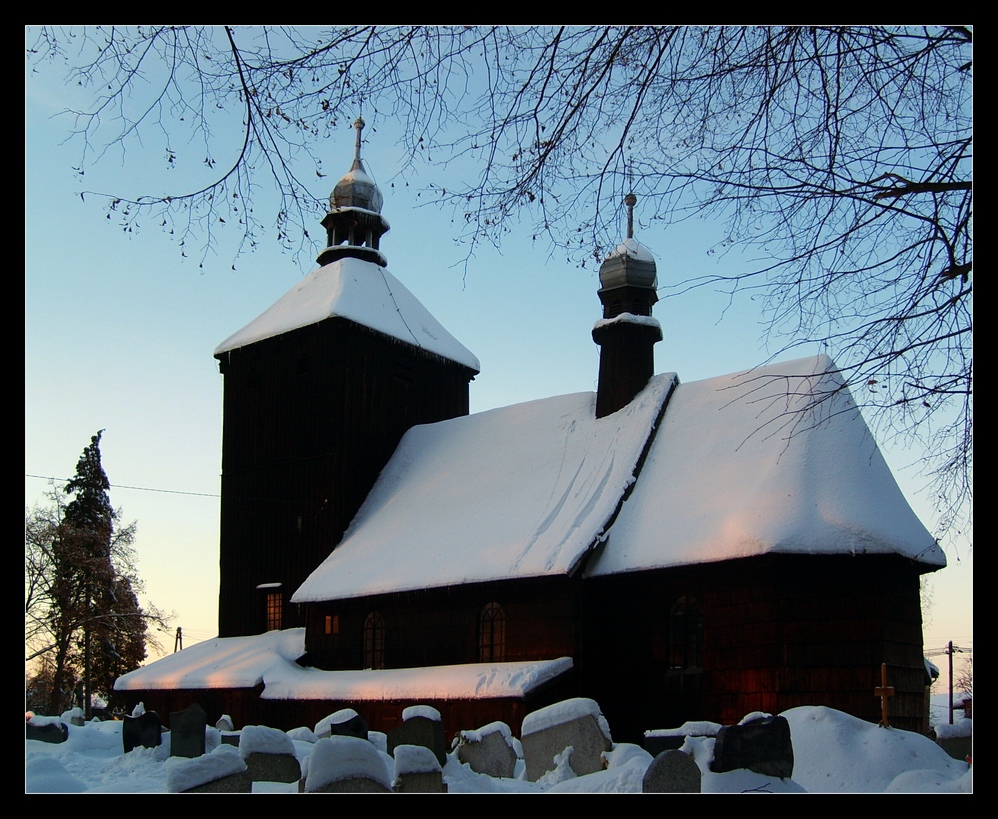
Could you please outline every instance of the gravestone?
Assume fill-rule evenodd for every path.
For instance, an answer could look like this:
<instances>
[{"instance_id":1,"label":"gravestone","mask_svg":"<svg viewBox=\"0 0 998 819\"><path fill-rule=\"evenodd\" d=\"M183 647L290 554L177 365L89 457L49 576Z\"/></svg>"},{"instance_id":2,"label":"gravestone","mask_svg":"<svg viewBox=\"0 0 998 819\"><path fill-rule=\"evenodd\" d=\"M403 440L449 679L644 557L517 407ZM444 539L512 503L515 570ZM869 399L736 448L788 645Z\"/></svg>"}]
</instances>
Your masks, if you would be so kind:
<instances>
[{"instance_id":1,"label":"gravestone","mask_svg":"<svg viewBox=\"0 0 998 819\"><path fill-rule=\"evenodd\" d=\"M246 772L247 766L240 756L238 750L229 746L220 746L211 752L194 758L180 758L172 760L167 770L167 792L202 793L251 793L252 783Z\"/></svg>"},{"instance_id":2,"label":"gravestone","mask_svg":"<svg viewBox=\"0 0 998 819\"><path fill-rule=\"evenodd\" d=\"M507 739L511 735L507 724L500 722L495 722L476 731L462 731L459 735L459 743L457 749L458 761L469 765L473 771L496 778L513 778L517 756Z\"/></svg>"},{"instance_id":3,"label":"gravestone","mask_svg":"<svg viewBox=\"0 0 998 819\"><path fill-rule=\"evenodd\" d=\"M239 752L247 766L247 775L251 782L265 781L291 783L297 783L301 778L301 767L295 755L294 743L285 732L266 726L248 725L241 730Z\"/></svg>"},{"instance_id":4,"label":"gravestone","mask_svg":"<svg viewBox=\"0 0 998 819\"><path fill-rule=\"evenodd\" d=\"M141 715L133 717L125 716L121 731L123 750L126 753L140 746L148 748L158 747L161 743L161 724L158 714L154 711L145 711Z\"/></svg>"},{"instance_id":5,"label":"gravestone","mask_svg":"<svg viewBox=\"0 0 998 819\"><path fill-rule=\"evenodd\" d=\"M391 777L383 756L370 742L354 737L336 736L317 740L309 757L307 773L303 790L308 793L391 793Z\"/></svg>"},{"instance_id":6,"label":"gravestone","mask_svg":"<svg viewBox=\"0 0 998 819\"><path fill-rule=\"evenodd\" d=\"M441 767L433 751L427 747L410 745L400 745L395 748L394 761L393 791L399 793L446 793L448 789L443 780Z\"/></svg>"},{"instance_id":7,"label":"gravestone","mask_svg":"<svg viewBox=\"0 0 998 819\"><path fill-rule=\"evenodd\" d=\"M215 726L219 731L226 732L232 732L235 730L232 718L227 714L223 714L216 722Z\"/></svg>"},{"instance_id":8,"label":"gravestone","mask_svg":"<svg viewBox=\"0 0 998 819\"><path fill-rule=\"evenodd\" d=\"M437 711L427 706L417 706L403 710L403 723L389 731L387 739L387 752L393 756L395 748L402 745L419 745L430 749L442 767L446 762L446 746L443 726Z\"/></svg>"},{"instance_id":9,"label":"gravestone","mask_svg":"<svg viewBox=\"0 0 998 819\"><path fill-rule=\"evenodd\" d=\"M350 736L366 740L368 736L368 726L365 720L355 710L348 708L336 712L319 722L315 728L315 734L321 738L332 736Z\"/></svg>"},{"instance_id":10,"label":"gravestone","mask_svg":"<svg viewBox=\"0 0 998 819\"><path fill-rule=\"evenodd\" d=\"M794 759L789 722L783 716L765 716L744 724L723 727L717 734L714 749L714 759L711 765L712 772L721 773L738 769L747 769L759 774L783 778L792 778Z\"/></svg>"},{"instance_id":11,"label":"gravestone","mask_svg":"<svg viewBox=\"0 0 998 819\"><path fill-rule=\"evenodd\" d=\"M700 793L702 773L692 756L681 751L673 749L664 751L656 756L647 770L642 781L642 793Z\"/></svg>"},{"instance_id":12,"label":"gravestone","mask_svg":"<svg viewBox=\"0 0 998 819\"><path fill-rule=\"evenodd\" d=\"M555 757L563 753L570 745L573 749L569 763L575 774L581 776L603 770L604 764L602 754L612 748L609 730L597 704L591 699L577 698L552 705L526 715L521 730L521 737L527 780L534 782L556 767Z\"/></svg>"},{"instance_id":13,"label":"gravestone","mask_svg":"<svg viewBox=\"0 0 998 819\"><path fill-rule=\"evenodd\" d=\"M41 725L35 725L30 722L26 722L26 739L56 744L64 742L68 739L68 727L63 723L48 723Z\"/></svg>"},{"instance_id":14,"label":"gravestone","mask_svg":"<svg viewBox=\"0 0 998 819\"><path fill-rule=\"evenodd\" d=\"M298 783L301 778L301 765L294 755L286 754L252 753L243 759L247 767L247 775L251 782L269 782Z\"/></svg>"},{"instance_id":15,"label":"gravestone","mask_svg":"<svg viewBox=\"0 0 998 819\"><path fill-rule=\"evenodd\" d=\"M198 704L194 703L186 709L180 712L170 713L171 741L170 756L193 758L203 755L205 751L205 735L207 715L204 709Z\"/></svg>"}]
</instances>

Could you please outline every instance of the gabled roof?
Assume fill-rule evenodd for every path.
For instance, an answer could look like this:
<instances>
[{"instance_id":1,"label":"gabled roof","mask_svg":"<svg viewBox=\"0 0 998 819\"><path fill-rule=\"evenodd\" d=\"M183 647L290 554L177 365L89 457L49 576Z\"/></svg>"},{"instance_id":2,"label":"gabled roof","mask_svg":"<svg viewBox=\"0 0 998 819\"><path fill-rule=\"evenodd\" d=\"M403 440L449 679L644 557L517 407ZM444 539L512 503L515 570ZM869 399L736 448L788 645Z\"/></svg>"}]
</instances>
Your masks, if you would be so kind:
<instances>
[{"instance_id":1,"label":"gabled roof","mask_svg":"<svg viewBox=\"0 0 998 819\"><path fill-rule=\"evenodd\" d=\"M933 568L945 566L945 555L907 503L833 362L825 355L773 364L737 374L679 385L672 396L637 483L610 532L601 554L586 570L590 576L732 559L770 553L819 554L900 554Z\"/></svg>"},{"instance_id":2,"label":"gabled roof","mask_svg":"<svg viewBox=\"0 0 998 819\"><path fill-rule=\"evenodd\" d=\"M406 287L384 267L359 258L345 257L317 269L297 284L261 315L221 343L215 351L216 355L331 318L339 317L480 372L479 360L443 327Z\"/></svg>"},{"instance_id":3,"label":"gabled roof","mask_svg":"<svg viewBox=\"0 0 998 819\"><path fill-rule=\"evenodd\" d=\"M572 573L600 541L606 541L585 571L592 576L730 559L770 553L894 553L934 568L945 565L945 557L905 500L842 380L828 356L817 356L675 387L675 375L657 376L625 409L596 420L593 393L560 396L414 428L406 434L342 541L294 594L294 602L319 601L504 579ZM635 470L647 445L647 457L635 480ZM667 401L659 430L654 429Z\"/></svg>"},{"instance_id":4,"label":"gabled roof","mask_svg":"<svg viewBox=\"0 0 998 819\"><path fill-rule=\"evenodd\" d=\"M607 526L634 477L635 466L675 379L672 375L656 377L625 409L596 420L594 393L564 395L413 428L404 437L341 542L293 595L293 602L317 601L458 584L571 573Z\"/></svg>"}]
</instances>

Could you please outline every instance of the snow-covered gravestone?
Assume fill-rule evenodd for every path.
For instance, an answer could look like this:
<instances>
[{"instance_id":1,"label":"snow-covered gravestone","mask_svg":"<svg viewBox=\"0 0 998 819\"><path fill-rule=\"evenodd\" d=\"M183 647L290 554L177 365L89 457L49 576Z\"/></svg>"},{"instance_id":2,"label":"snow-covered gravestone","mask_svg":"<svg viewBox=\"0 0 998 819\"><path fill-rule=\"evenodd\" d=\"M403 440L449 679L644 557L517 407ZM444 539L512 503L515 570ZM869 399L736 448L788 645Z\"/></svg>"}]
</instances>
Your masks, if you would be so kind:
<instances>
[{"instance_id":1,"label":"snow-covered gravestone","mask_svg":"<svg viewBox=\"0 0 998 819\"><path fill-rule=\"evenodd\" d=\"M194 758L172 757L167 760L166 786L169 793L251 793L252 783L246 772L247 767L236 748L229 745L220 745L211 752Z\"/></svg>"},{"instance_id":2,"label":"snow-covered gravestone","mask_svg":"<svg viewBox=\"0 0 998 819\"><path fill-rule=\"evenodd\" d=\"M245 726L240 734L239 753L246 764L248 777L251 782L272 782L295 783L300 781L302 776L300 764L297 760L293 741L285 732L264 726Z\"/></svg>"},{"instance_id":3,"label":"snow-covered gravestone","mask_svg":"<svg viewBox=\"0 0 998 819\"><path fill-rule=\"evenodd\" d=\"M405 708L402 714L403 724L394 728L388 733L387 746L388 753L394 756L394 749L401 745L418 745L429 748L433 752L442 767L446 761L446 747L443 727L440 714L435 708L425 705L418 705Z\"/></svg>"},{"instance_id":4,"label":"snow-covered gravestone","mask_svg":"<svg viewBox=\"0 0 998 819\"><path fill-rule=\"evenodd\" d=\"M366 722L355 710L347 708L338 711L326 717L315 725L314 732L318 738L325 738L331 736L350 736L362 739L368 739L368 726Z\"/></svg>"},{"instance_id":5,"label":"snow-covered gravestone","mask_svg":"<svg viewBox=\"0 0 998 819\"><path fill-rule=\"evenodd\" d=\"M411 745L399 745L394 750L394 767L393 790L398 793L447 793L447 785L443 782L441 766L433 752L428 747Z\"/></svg>"},{"instance_id":6,"label":"snow-covered gravestone","mask_svg":"<svg viewBox=\"0 0 998 819\"><path fill-rule=\"evenodd\" d=\"M460 731L457 752L458 760L470 766L473 771L496 778L513 778L517 756L513 746L513 740L509 726L503 722L494 722L474 731Z\"/></svg>"},{"instance_id":7,"label":"snow-covered gravestone","mask_svg":"<svg viewBox=\"0 0 998 819\"><path fill-rule=\"evenodd\" d=\"M205 711L197 702L182 711L170 714L170 756L193 758L205 754L205 734L207 715Z\"/></svg>"},{"instance_id":8,"label":"snow-covered gravestone","mask_svg":"<svg viewBox=\"0 0 998 819\"><path fill-rule=\"evenodd\" d=\"M369 741L354 737L333 736L316 741L308 760L304 791L310 793L392 793L390 775L384 757Z\"/></svg>"},{"instance_id":9,"label":"snow-covered gravestone","mask_svg":"<svg viewBox=\"0 0 998 819\"><path fill-rule=\"evenodd\" d=\"M556 767L555 757L562 755L567 748L572 747L569 764L573 772L580 776L602 770L604 766L603 753L610 750L612 745L609 728L596 702L586 698L574 698L557 703L529 714L524 718L521 729L521 736L527 780L536 781Z\"/></svg>"}]
</instances>

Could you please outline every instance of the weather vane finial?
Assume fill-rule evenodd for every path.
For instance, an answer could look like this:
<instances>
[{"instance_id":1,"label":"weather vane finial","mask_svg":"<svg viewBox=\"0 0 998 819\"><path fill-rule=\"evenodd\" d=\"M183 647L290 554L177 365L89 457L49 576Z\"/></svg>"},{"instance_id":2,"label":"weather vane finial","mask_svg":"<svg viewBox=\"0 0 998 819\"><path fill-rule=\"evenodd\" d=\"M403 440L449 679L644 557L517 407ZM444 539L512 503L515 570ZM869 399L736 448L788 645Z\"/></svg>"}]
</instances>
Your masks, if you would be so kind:
<instances>
[{"instance_id":1,"label":"weather vane finial","mask_svg":"<svg viewBox=\"0 0 998 819\"><path fill-rule=\"evenodd\" d=\"M360 162L361 142L361 133L365 125L364 120L359 116L352 126L357 130L355 149L355 162Z\"/></svg>"},{"instance_id":2,"label":"weather vane finial","mask_svg":"<svg viewBox=\"0 0 998 819\"><path fill-rule=\"evenodd\" d=\"M627 218L627 227L626 238L633 238L633 210L637 200L635 194L630 193L625 196L624 202L628 209Z\"/></svg>"}]
</instances>

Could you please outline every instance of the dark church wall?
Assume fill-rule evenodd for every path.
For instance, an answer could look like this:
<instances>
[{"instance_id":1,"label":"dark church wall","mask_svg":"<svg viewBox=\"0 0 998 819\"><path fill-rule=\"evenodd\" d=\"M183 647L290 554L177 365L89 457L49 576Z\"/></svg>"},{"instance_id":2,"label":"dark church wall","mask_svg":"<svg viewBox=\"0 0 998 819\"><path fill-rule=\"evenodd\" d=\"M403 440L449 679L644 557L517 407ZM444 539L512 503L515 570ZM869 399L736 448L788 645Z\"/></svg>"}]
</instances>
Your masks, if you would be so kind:
<instances>
[{"instance_id":1,"label":"dark church wall","mask_svg":"<svg viewBox=\"0 0 998 819\"><path fill-rule=\"evenodd\" d=\"M918 731L924 729L925 695L918 566L897 556L771 556L588 580L585 595L584 639L577 662L582 691L600 702L617 738L638 742L643 729L677 727L686 720L708 720L731 725L754 710L776 713L801 705L826 705L876 723L880 717L880 702L872 693L880 681L880 663L888 663L888 683L897 689L888 710L892 726ZM674 614L678 601L685 601L678 617Z\"/></svg>"},{"instance_id":2,"label":"dark church wall","mask_svg":"<svg viewBox=\"0 0 998 819\"><path fill-rule=\"evenodd\" d=\"M252 634L266 630L265 595L257 585L281 583L283 628L303 624L303 612L288 602L294 591L337 543L404 433L411 426L468 414L469 369L335 317L218 356L224 378L219 621L220 637Z\"/></svg>"},{"instance_id":3,"label":"dark church wall","mask_svg":"<svg viewBox=\"0 0 998 819\"><path fill-rule=\"evenodd\" d=\"M480 662L543 660L574 656L577 637L579 612L578 581L563 576L474 584L309 605L306 630L307 663L329 670L367 668L370 657L365 656L365 625L373 612L380 616L384 631L383 668L418 667ZM482 628L491 628L491 640L482 645Z\"/></svg>"}]
</instances>

